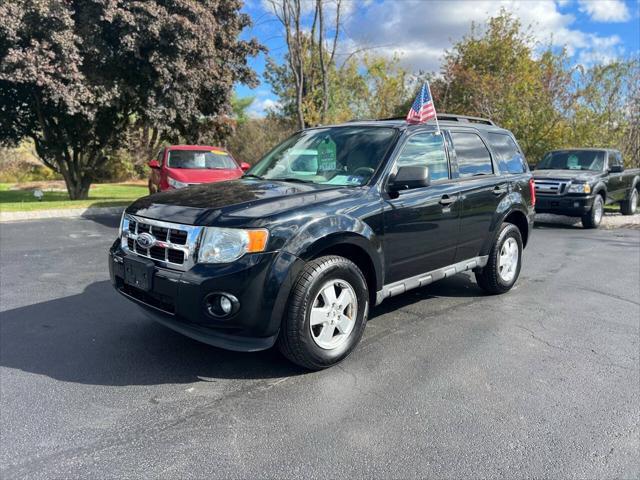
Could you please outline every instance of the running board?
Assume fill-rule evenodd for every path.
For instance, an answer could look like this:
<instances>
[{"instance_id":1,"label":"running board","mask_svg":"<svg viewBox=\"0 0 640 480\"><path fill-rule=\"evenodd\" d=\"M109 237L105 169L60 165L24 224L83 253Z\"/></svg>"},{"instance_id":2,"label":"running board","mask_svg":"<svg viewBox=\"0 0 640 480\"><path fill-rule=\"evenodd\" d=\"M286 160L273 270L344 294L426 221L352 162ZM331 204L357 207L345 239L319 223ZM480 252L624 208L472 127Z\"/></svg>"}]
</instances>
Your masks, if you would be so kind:
<instances>
[{"instance_id":1,"label":"running board","mask_svg":"<svg viewBox=\"0 0 640 480\"><path fill-rule=\"evenodd\" d=\"M381 290L376 293L376 306L387 298L401 294L412 289L425 286L435 281L455 275L459 273L477 268L483 268L488 262L488 256L481 256L462 261L452 265L421 274L389 284L383 286Z\"/></svg>"}]
</instances>

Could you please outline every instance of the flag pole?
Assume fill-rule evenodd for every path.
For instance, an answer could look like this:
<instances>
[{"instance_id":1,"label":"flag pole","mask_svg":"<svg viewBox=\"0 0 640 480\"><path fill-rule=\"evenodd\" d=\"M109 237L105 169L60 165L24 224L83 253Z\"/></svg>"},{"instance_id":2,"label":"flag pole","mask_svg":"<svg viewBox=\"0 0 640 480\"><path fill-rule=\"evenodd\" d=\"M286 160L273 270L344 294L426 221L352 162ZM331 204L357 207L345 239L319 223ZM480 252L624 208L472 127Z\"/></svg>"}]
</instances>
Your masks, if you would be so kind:
<instances>
[{"instance_id":1,"label":"flag pole","mask_svg":"<svg viewBox=\"0 0 640 480\"><path fill-rule=\"evenodd\" d=\"M429 95L430 98L433 104L435 114L435 118L437 127L437 134L441 136L441 132L437 116L437 111L435 107L435 102L433 97L431 93L430 86L429 82L428 81L426 82Z\"/></svg>"}]
</instances>

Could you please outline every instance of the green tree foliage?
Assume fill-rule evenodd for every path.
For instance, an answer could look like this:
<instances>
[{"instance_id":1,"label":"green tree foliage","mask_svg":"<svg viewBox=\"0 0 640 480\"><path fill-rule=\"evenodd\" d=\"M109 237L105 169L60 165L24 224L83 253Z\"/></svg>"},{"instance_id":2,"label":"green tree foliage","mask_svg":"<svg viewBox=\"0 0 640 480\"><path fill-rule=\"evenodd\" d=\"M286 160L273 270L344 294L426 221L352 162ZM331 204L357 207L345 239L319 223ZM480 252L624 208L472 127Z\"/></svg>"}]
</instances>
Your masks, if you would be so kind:
<instances>
[{"instance_id":1,"label":"green tree foliage","mask_svg":"<svg viewBox=\"0 0 640 480\"><path fill-rule=\"evenodd\" d=\"M511 130L516 136L530 161L536 163L545 152L552 149L574 146L621 148L629 164L638 161L638 63L621 61L589 68L571 66L566 52L537 46L531 36L514 17L504 11L490 20L484 29L473 26L471 34L454 45L447 53L440 75L434 78L431 84L437 111L486 117Z\"/></svg>"},{"instance_id":2,"label":"green tree foliage","mask_svg":"<svg viewBox=\"0 0 640 480\"><path fill-rule=\"evenodd\" d=\"M39 157L48 166L63 176L71 199L87 198L90 184L99 178L109 152L117 150L133 121L140 127L161 127L167 139L180 138L196 143L205 135L222 136L230 131L229 121L231 92L235 82L255 84L255 75L247 65L247 57L254 55L262 48L254 41L239 40L239 34L250 22L248 16L239 13L241 0L206 0L113 2L101 0L14 0L0 3L0 141L16 143L25 138L32 138Z\"/></svg>"},{"instance_id":3,"label":"green tree foliage","mask_svg":"<svg viewBox=\"0 0 640 480\"><path fill-rule=\"evenodd\" d=\"M227 147L229 150L238 161L246 162L253 164L276 145L289 136L296 130L296 123L291 119L286 119L279 116L269 115L265 118L250 118L245 122L238 124L237 128L233 135L229 137Z\"/></svg>"},{"instance_id":4,"label":"green tree foliage","mask_svg":"<svg viewBox=\"0 0 640 480\"><path fill-rule=\"evenodd\" d=\"M408 74L399 64L399 58L388 59L384 57L367 55L361 57L351 56L339 66L336 61L329 61L329 53L325 51L328 86L328 98L327 111L323 112L324 103L323 99L322 78L315 73L320 69L316 46L305 51L305 70L302 100L302 110L306 126L341 122L356 118L382 118L396 115L411 93L408 88ZM281 105L280 115L285 118L296 118L296 93L295 82L287 63L279 64L273 59L269 57L265 71L265 79L271 86Z\"/></svg>"},{"instance_id":5,"label":"green tree foliage","mask_svg":"<svg viewBox=\"0 0 640 480\"><path fill-rule=\"evenodd\" d=\"M231 99L232 110L234 119L237 125L241 125L247 122L249 118L247 111L248 109L254 101L256 97L239 97L234 93Z\"/></svg>"}]
</instances>

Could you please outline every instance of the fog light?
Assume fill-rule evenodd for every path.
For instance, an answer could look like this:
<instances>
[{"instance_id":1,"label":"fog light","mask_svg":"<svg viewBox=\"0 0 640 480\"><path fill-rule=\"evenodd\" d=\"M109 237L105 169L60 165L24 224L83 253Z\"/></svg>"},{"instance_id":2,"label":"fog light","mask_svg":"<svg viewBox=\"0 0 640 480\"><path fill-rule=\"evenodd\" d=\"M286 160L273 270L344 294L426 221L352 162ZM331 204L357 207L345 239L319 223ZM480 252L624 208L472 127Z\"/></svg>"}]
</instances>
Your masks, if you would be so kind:
<instances>
[{"instance_id":1,"label":"fog light","mask_svg":"<svg viewBox=\"0 0 640 480\"><path fill-rule=\"evenodd\" d=\"M220 293L216 292L209 295L205 298L204 305L208 314L218 319L227 317L237 312L239 308L239 302L235 296L227 293Z\"/></svg>"},{"instance_id":2,"label":"fog light","mask_svg":"<svg viewBox=\"0 0 640 480\"><path fill-rule=\"evenodd\" d=\"M231 313L232 309L232 305L231 301L228 297L224 296L221 296L219 301L221 310L226 314L227 314Z\"/></svg>"}]
</instances>

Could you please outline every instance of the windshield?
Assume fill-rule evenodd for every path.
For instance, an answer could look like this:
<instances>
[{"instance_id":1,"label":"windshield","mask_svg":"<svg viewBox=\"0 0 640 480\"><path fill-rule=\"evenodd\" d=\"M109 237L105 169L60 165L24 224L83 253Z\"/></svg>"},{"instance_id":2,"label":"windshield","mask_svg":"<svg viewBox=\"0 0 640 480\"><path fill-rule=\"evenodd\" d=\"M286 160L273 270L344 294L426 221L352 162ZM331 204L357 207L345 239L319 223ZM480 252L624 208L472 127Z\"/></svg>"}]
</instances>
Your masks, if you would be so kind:
<instances>
[{"instance_id":1,"label":"windshield","mask_svg":"<svg viewBox=\"0 0 640 480\"><path fill-rule=\"evenodd\" d=\"M575 150L568 150L566 151L557 151L547 153L541 162L536 166L536 170L546 169L559 170L583 170L602 171L604 167L604 163L605 151Z\"/></svg>"},{"instance_id":2,"label":"windshield","mask_svg":"<svg viewBox=\"0 0 640 480\"><path fill-rule=\"evenodd\" d=\"M346 126L344 127L320 128L300 132L286 140L263 158L260 162L249 171L247 175L268 179L342 186L358 186L366 184L377 169L394 140L397 131L392 128L378 127Z\"/></svg>"},{"instance_id":3,"label":"windshield","mask_svg":"<svg viewBox=\"0 0 640 480\"><path fill-rule=\"evenodd\" d=\"M188 150L171 150L169 153L167 166L170 168L187 169L236 169L238 168L234 160L225 152L213 150L204 150L200 151Z\"/></svg>"}]
</instances>

